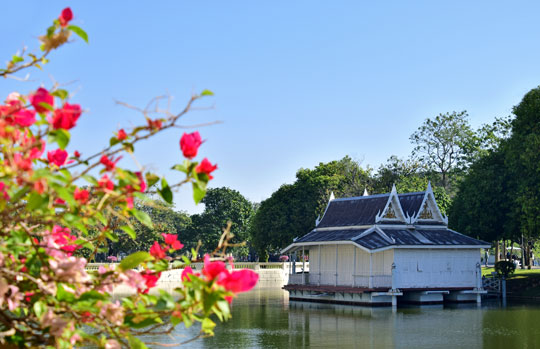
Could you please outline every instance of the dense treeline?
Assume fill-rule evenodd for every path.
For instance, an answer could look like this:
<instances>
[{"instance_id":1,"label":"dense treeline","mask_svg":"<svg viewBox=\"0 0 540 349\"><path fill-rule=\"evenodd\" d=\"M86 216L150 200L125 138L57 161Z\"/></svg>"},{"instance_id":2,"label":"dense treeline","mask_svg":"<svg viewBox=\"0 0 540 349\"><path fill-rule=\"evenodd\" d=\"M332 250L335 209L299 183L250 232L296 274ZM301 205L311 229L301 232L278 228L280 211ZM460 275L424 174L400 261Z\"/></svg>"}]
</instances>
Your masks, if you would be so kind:
<instances>
[{"instance_id":1,"label":"dense treeline","mask_svg":"<svg viewBox=\"0 0 540 349\"><path fill-rule=\"evenodd\" d=\"M294 183L284 184L267 199L259 203L252 203L237 191L229 188L211 188L202 202L205 206L204 212L190 216L160 202L146 203L144 209L152 218L161 223L154 232L136 223L137 241L115 241L110 244L109 253L114 254L148 248L153 241L161 238L160 232L179 233L183 243L190 249L199 246L199 252L207 252L217 244L229 220L237 243L246 243L231 250L237 258L266 260L271 255L276 255L295 238L303 235L312 229L318 216L322 215L331 192L337 197L361 196L365 190L372 194L389 192L394 184L400 193L426 190L428 180L433 184L435 195L442 212L448 214L450 227L465 234L492 242L503 240L520 243L526 248L536 240L540 233L540 124L540 88L529 92L520 104L514 108L512 116L494 119L492 123L473 129L466 111L446 113L428 119L409 137L414 148L406 160L392 156L376 170L368 166L363 167L359 162L347 156L342 159L320 164L312 169L298 169Z\"/></svg>"},{"instance_id":2,"label":"dense treeline","mask_svg":"<svg viewBox=\"0 0 540 349\"><path fill-rule=\"evenodd\" d=\"M504 123L501 128L505 130L503 137L482 155L482 157L473 163L468 173L459 184L459 190L451 209L450 222L455 228L469 234L496 243L496 258L505 257L508 253L500 253L499 240L504 241L501 251L505 251L505 246L513 246L514 242L522 246L522 266L531 264L532 248L540 236L540 88L535 88L526 94L520 104L513 108L514 119L509 123Z\"/></svg>"}]
</instances>

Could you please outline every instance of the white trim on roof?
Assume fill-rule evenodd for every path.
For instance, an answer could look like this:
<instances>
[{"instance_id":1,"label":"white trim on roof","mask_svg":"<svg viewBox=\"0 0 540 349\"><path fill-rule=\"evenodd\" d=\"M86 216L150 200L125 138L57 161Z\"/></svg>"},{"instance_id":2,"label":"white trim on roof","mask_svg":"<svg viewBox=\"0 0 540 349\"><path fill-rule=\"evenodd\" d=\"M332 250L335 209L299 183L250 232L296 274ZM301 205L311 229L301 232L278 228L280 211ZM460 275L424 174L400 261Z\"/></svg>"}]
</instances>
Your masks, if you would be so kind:
<instances>
[{"instance_id":1,"label":"white trim on roof","mask_svg":"<svg viewBox=\"0 0 540 349\"><path fill-rule=\"evenodd\" d=\"M342 240L343 241L319 241L294 243L281 250L282 254L292 250L296 247L308 246L329 245L336 245L351 244L369 253L374 253L383 251L391 249L472 249L491 248L491 245L397 245L399 246L393 245L387 246L375 249L370 249L363 246L353 241L347 240L346 241Z\"/></svg>"},{"instance_id":2,"label":"white trim on roof","mask_svg":"<svg viewBox=\"0 0 540 349\"><path fill-rule=\"evenodd\" d=\"M378 212L375 217L375 223L378 223L384 220L385 221L408 222L400 202L395 185L394 184L386 204L382 212ZM397 218L384 218L388 212L390 205L391 205Z\"/></svg>"},{"instance_id":3,"label":"white trim on roof","mask_svg":"<svg viewBox=\"0 0 540 349\"><path fill-rule=\"evenodd\" d=\"M318 226L320 222L321 222L325 215L327 210L330 205L330 204L334 199L335 201L335 196L333 190L330 195L329 200L325 209L324 213L323 213L322 217L318 216L315 223L315 226Z\"/></svg>"}]
</instances>

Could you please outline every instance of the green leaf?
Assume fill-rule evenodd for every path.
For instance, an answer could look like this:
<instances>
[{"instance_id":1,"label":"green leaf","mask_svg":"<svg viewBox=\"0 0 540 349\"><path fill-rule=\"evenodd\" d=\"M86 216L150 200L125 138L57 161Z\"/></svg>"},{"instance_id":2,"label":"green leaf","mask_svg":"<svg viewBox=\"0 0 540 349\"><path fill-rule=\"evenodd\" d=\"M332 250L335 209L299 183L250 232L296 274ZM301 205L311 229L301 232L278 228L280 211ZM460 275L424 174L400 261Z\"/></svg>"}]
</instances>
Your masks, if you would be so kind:
<instances>
[{"instance_id":1,"label":"green leaf","mask_svg":"<svg viewBox=\"0 0 540 349\"><path fill-rule=\"evenodd\" d=\"M12 58L11 62L15 64L21 62L25 61L23 60L25 59L19 56L15 55Z\"/></svg>"},{"instance_id":2,"label":"green leaf","mask_svg":"<svg viewBox=\"0 0 540 349\"><path fill-rule=\"evenodd\" d=\"M28 199L27 207L26 207L29 211L34 210L39 208L45 204L45 206L48 202L48 196L46 195L41 195L33 191Z\"/></svg>"},{"instance_id":3,"label":"green leaf","mask_svg":"<svg viewBox=\"0 0 540 349\"><path fill-rule=\"evenodd\" d=\"M88 36L86 32L78 26L70 25L66 28L77 34L80 37L87 43L88 43Z\"/></svg>"},{"instance_id":4,"label":"green leaf","mask_svg":"<svg viewBox=\"0 0 540 349\"><path fill-rule=\"evenodd\" d=\"M119 143L120 143L120 139L119 141L117 137L111 137L109 141L110 146L113 146Z\"/></svg>"},{"instance_id":5,"label":"green leaf","mask_svg":"<svg viewBox=\"0 0 540 349\"><path fill-rule=\"evenodd\" d=\"M98 183L97 179L90 175L83 175L82 178L86 180L89 183L97 187Z\"/></svg>"},{"instance_id":6,"label":"green leaf","mask_svg":"<svg viewBox=\"0 0 540 349\"><path fill-rule=\"evenodd\" d=\"M153 224L151 219L149 215L146 213L145 212L134 209L131 212L139 222L151 229L153 229Z\"/></svg>"},{"instance_id":7,"label":"green leaf","mask_svg":"<svg viewBox=\"0 0 540 349\"><path fill-rule=\"evenodd\" d=\"M162 178L161 183L162 187L159 191L159 192L161 196L167 203L171 204L173 200L173 194L165 178Z\"/></svg>"},{"instance_id":8,"label":"green leaf","mask_svg":"<svg viewBox=\"0 0 540 349\"><path fill-rule=\"evenodd\" d=\"M120 229L124 231L132 240L135 240L136 238L136 233L134 229L132 227L128 226L122 226Z\"/></svg>"},{"instance_id":9,"label":"green leaf","mask_svg":"<svg viewBox=\"0 0 540 349\"><path fill-rule=\"evenodd\" d=\"M179 164L175 165L171 168L171 169L182 172L187 173L188 173L189 170L188 169L185 165Z\"/></svg>"},{"instance_id":10,"label":"green leaf","mask_svg":"<svg viewBox=\"0 0 540 349\"><path fill-rule=\"evenodd\" d=\"M213 92L207 89L206 89L202 91L200 95L203 96L213 96L214 94Z\"/></svg>"},{"instance_id":11,"label":"green leaf","mask_svg":"<svg viewBox=\"0 0 540 349\"><path fill-rule=\"evenodd\" d=\"M128 334L128 338L129 346L131 349L147 349L147 346L139 339L130 334Z\"/></svg>"},{"instance_id":12,"label":"green leaf","mask_svg":"<svg viewBox=\"0 0 540 349\"><path fill-rule=\"evenodd\" d=\"M68 91L64 89L58 89L54 91L53 90L52 95L57 97L63 100L65 100L69 95Z\"/></svg>"},{"instance_id":13,"label":"green leaf","mask_svg":"<svg viewBox=\"0 0 540 349\"><path fill-rule=\"evenodd\" d=\"M120 268L124 271L135 268L141 263L145 261L151 260L153 257L147 252L143 251L139 251L132 254L126 257L122 260L120 264Z\"/></svg>"},{"instance_id":14,"label":"green leaf","mask_svg":"<svg viewBox=\"0 0 540 349\"><path fill-rule=\"evenodd\" d=\"M105 236L110 240L114 242L118 242L119 240L118 236L113 232L109 231L105 231Z\"/></svg>"},{"instance_id":15,"label":"green leaf","mask_svg":"<svg viewBox=\"0 0 540 349\"><path fill-rule=\"evenodd\" d=\"M196 204L198 204L204 197L206 193L206 190L201 189L197 183L193 182L193 197Z\"/></svg>"},{"instance_id":16,"label":"green leaf","mask_svg":"<svg viewBox=\"0 0 540 349\"><path fill-rule=\"evenodd\" d=\"M51 131L49 134L49 142L56 142L61 149L65 149L65 148L69 142L70 138L70 134L67 130L63 129L56 129L58 130Z\"/></svg>"},{"instance_id":17,"label":"green leaf","mask_svg":"<svg viewBox=\"0 0 540 349\"><path fill-rule=\"evenodd\" d=\"M36 317L40 318L47 310L47 306L41 301L37 301L33 306L34 313L36 314Z\"/></svg>"},{"instance_id":18,"label":"green leaf","mask_svg":"<svg viewBox=\"0 0 540 349\"><path fill-rule=\"evenodd\" d=\"M77 204L76 203L73 197L69 191L64 187L54 186L54 188L60 198L64 200L71 206L75 206Z\"/></svg>"},{"instance_id":19,"label":"green leaf","mask_svg":"<svg viewBox=\"0 0 540 349\"><path fill-rule=\"evenodd\" d=\"M62 285L63 284L58 284L56 298L57 296L58 301L63 301L72 302L76 299L75 298L74 294L71 293L66 291L65 290Z\"/></svg>"},{"instance_id":20,"label":"green leaf","mask_svg":"<svg viewBox=\"0 0 540 349\"><path fill-rule=\"evenodd\" d=\"M216 324L216 323L209 318L205 318L202 322L202 326L201 330L206 333L209 334L213 334L213 329L215 328Z\"/></svg>"},{"instance_id":21,"label":"green leaf","mask_svg":"<svg viewBox=\"0 0 540 349\"><path fill-rule=\"evenodd\" d=\"M156 175L152 173L149 172L145 174L146 179L148 187L150 187L154 185L159 179L160 178Z\"/></svg>"}]
</instances>

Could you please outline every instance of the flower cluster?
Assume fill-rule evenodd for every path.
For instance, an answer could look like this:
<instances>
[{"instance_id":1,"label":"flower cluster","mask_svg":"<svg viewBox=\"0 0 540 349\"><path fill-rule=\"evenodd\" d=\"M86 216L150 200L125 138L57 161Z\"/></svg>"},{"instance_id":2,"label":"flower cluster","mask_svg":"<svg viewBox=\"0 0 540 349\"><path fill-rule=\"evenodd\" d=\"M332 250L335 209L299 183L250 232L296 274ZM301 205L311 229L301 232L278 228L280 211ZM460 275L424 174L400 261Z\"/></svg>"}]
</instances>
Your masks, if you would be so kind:
<instances>
[{"instance_id":1,"label":"flower cluster","mask_svg":"<svg viewBox=\"0 0 540 349\"><path fill-rule=\"evenodd\" d=\"M178 287L173 295L163 293L148 295L172 265L175 269L190 263L188 257L180 255L184 246L176 234L162 234L163 240L154 242L149 251L136 251L112 267L101 266L96 270L89 270L88 264L98 253L107 252L108 243L123 238L138 239L132 223L136 220L150 229L157 230L150 218L137 204L137 199L145 200L147 193L160 195L165 202L173 203L173 188L191 182L196 203L204 197L207 185L217 167L206 158L199 162L194 161L203 142L198 131L180 137L180 149L185 159L172 168L185 174L185 180L170 186L166 179L139 167L135 169L123 168L119 161L125 153L134 154L137 143L158 135L163 130L175 127L179 116L151 119L146 116L138 126L117 130L106 147L83 157L78 151L68 152L73 130L84 112L81 106L71 101L69 92L54 86L50 88L42 87L25 94L11 93L0 106L0 268L0 317L9 320L0 323L0 343L15 347L47 345L56 347L93 346L112 348L146 346L131 332L154 334L164 318L171 318L171 324L201 322L203 334L212 334L214 323L210 318L214 313L221 321L230 317L228 303L236 293L248 291L256 284L258 277L253 271L228 269L222 261L211 261L206 255L202 275L193 274L189 266L183 269L183 287ZM87 41L87 34L73 23L73 12L66 7L41 38L42 57L32 54L14 57L0 73L4 77L26 68L47 62L46 55L68 42L70 35L75 34ZM127 285L133 292L120 300L111 298L114 288ZM191 99L183 114L195 100L210 93L206 92Z\"/></svg>"}]
</instances>

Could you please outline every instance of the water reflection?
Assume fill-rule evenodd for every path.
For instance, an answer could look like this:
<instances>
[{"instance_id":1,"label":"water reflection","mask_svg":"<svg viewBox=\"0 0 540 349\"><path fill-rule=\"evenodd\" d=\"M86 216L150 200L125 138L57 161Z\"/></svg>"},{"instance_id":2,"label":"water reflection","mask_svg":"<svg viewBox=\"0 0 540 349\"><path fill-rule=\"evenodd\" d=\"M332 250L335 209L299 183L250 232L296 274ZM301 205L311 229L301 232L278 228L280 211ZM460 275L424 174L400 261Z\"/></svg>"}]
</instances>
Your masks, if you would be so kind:
<instances>
[{"instance_id":1,"label":"water reflection","mask_svg":"<svg viewBox=\"0 0 540 349\"><path fill-rule=\"evenodd\" d=\"M411 307L401 307L394 313L391 308L374 308L289 301L287 292L277 289L256 289L249 293L239 296L233 303L233 319L226 323L218 325L215 337L203 339L188 345L189 348L300 348L304 347L323 348L516 348L534 348L540 341L540 329L536 329L536 322L540 317L540 309L536 307L515 305L502 308L497 304L488 304L479 308L475 305L466 305ZM179 329L176 334L185 336L196 333L196 328L188 332ZM165 338L160 338L160 342L169 343L178 342Z\"/></svg>"}]
</instances>

